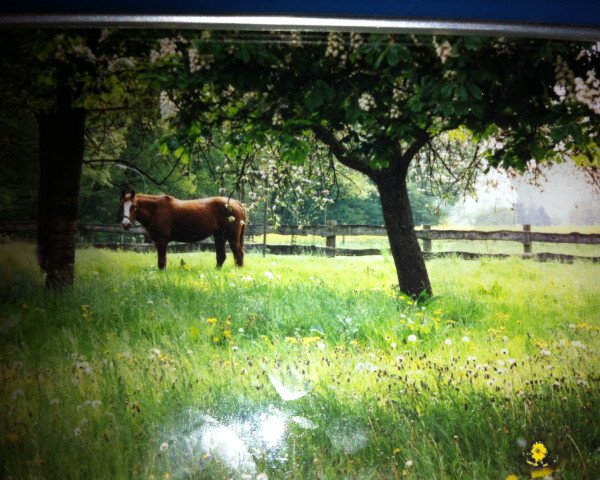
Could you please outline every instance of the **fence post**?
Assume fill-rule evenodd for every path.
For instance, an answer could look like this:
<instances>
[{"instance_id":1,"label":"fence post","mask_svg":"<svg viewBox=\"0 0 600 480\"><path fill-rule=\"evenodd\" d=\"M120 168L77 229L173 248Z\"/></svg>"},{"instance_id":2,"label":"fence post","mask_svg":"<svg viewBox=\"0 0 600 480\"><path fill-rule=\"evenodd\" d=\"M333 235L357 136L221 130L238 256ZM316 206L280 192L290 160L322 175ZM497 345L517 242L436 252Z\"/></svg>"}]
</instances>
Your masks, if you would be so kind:
<instances>
[{"instance_id":1,"label":"fence post","mask_svg":"<svg viewBox=\"0 0 600 480\"><path fill-rule=\"evenodd\" d=\"M330 226L331 228L331 233L333 233L333 235L328 235L326 238L326 247L336 248L336 243L335 226L337 225L337 221L333 220L327 220L326 222L326 226ZM333 255L334 257L335 255L335 251L334 249Z\"/></svg>"},{"instance_id":2,"label":"fence post","mask_svg":"<svg viewBox=\"0 0 600 480\"><path fill-rule=\"evenodd\" d=\"M523 232L526 232L525 238L523 242L524 254L531 254L532 252L532 248L531 237L529 234L531 231L531 225L529 224L524 224L523 227Z\"/></svg>"},{"instance_id":3,"label":"fence post","mask_svg":"<svg viewBox=\"0 0 600 480\"><path fill-rule=\"evenodd\" d=\"M427 237L423 237L423 252L426 253L431 253L432 251L432 242L431 238ZM431 225L423 225L423 230L431 230Z\"/></svg>"}]
</instances>

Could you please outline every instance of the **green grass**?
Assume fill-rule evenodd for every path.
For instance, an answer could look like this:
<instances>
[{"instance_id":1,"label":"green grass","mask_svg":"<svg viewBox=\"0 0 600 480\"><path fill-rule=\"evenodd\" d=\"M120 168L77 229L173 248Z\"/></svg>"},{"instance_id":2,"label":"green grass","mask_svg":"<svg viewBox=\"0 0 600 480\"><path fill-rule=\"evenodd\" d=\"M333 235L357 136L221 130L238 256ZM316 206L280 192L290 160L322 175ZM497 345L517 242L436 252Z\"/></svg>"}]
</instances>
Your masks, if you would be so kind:
<instances>
[{"instance_id":1,"label":"green grass","mask_svg":"<svg viewBox=\"0 0 600 480\"><path fill-rule=\"evenodd\" d=\"M247 266L234 269L230 255L222 271L214 268L214 255L208 253L170 254L168 271L156 271L155 255L91 250L77 251L77 285L61 294L45 291L31 244L4 244L0 251L0 478L120 479L137 478L240 478L265 474L269 479L342 478L481 479L530 478L526 455L534 441L543 442L559 468L555 479L594 479L600 468L599 381L600 313L600 266L583 261L570 265L513 259L469 261L452 258L431 260L428 267L436 296L423 306L398 295L392 260L388 257L339 258L247 255ZM309 392L295 400L283 401L269 376L294 391ZM233 457L246 467L233 468Z\"/></svg>"}]
</instances>

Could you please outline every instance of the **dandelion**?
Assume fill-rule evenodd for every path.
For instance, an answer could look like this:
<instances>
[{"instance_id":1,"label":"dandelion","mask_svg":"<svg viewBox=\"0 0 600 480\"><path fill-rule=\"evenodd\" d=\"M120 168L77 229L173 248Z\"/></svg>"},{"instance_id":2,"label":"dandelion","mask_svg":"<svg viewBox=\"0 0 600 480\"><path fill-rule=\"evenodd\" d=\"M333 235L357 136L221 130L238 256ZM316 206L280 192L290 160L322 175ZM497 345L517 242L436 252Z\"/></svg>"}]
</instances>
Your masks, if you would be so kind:
<instances>
[{"instance_id":1,"label":"dandelion","mask_svg":"<svg viewBox=\"0 0 600 480\"><path fill-rule=\"evenodd\" d=\"M467 336L463 336L461 340L462 342L466 343L470 342L470 338Z\"/></svg>"},{"instance_id":2,"label":"dandelion","mask_svg":"<svg viewBox=\"0 0 600 480\"><path fill-rule=\"evenodd\" d=\"M467 359L467 363L472 363L476 362L477 358L474 356L468 356Z\"/></svg>"},{"instance_id":3,"label":"dandelion","mask_svg":"<svg viewBox=\"0 0 600 480\"><path fill-rule=\"evenodd\" d=\"M80 436L82 432L80 427L76 427L73 432L74 436L78 437Z\"/></svg>"},{"instance_id":4,"label":"dandelion","mask_svg":"<svg viewBox=\"0 0 600 480\"><path fill-rule=\"evenodd\" d=\"M217 322L217 318L211 317L206 320L208 324L213 325Z\"/></svg>"},{"instance_id":5,"label":"dandelion","mask_svg":"<svg viewBox=\"0 0 600 480\"><path fill-rule=\"evenodd\" d=\"M450 346L452 343L453 342L449 339L445 339L444 343L446 346Z\"/></svg>"},{"instance_id":6,"label":"dandelion","mask_svg":"<svg viewBox=\"0 0 600 480\"><path fill-rule=\"evenodd\" d=\"M163 442L159 447L159 451L162 452L166 451L169 447L169 444L167 442Z\"/></svg>"},{"instance_id":7,"label":"dandelion","mask_svg":"<svg viewBox=\"0 0 600 480\"><path fill-rule=\"evenodd\" d=\"M95 400L91 402L91 406L93 409L97 409L101 406L102 402L101 400Z\"/></svg>"},{"instance_id":8,"label":"dandelion","mask_svg":"<svg viewBox=\"0 0 600 480\"><path fill-rule=\"evenodd\" d=\"M551 354L551 352L549 350L545 349L541 349L540 352L541 355L544 356L550 356Z\"/></svg>"},{"instance_id":9,"label":"dandelion","mask_svg":"<svg viewBox=\"0 0 600 480\"><path fill-rule=\"evenodd\" d=\"M503 355L507 355L509 353L508 349L505 348L501 350L501 352Z\"/></svg>"},{"instance_id":10,"label":"dandelion","mask_svg":"<svg viewBox=\"0 0 600 480\"><path fill-rule=\"evenodd\" d=\"M407 337L407 341L413 343L417 341L417 336L414 334L412 334Z\"/></svg>"},{"instance_id":11,"label":"dandelion","mask_svg":"<svg viewBox=\"0 0 600 480\"><path fill-rule=\"evenodd\" d=\"M516 475L512 474L510 475L508 475L505 480L518 480L518 477Z\"/></svg>"},{"instance_id":12,"label":"dandelion","mask_svg":"<svg viewBox=\"0 0 600 480\"><path fill-rule=\"evenodd\" d=\"M411 460L407 460L405 463L405 467L408 468L412 467L413 465L413 461Z\"/></svg>"},{"instance_id":13,"label":"dandelion","mask_svg":"<svg viewBox=\"0 0 600 480\"><path fill-rule=\"evenodd\" d=\"M275 278L272 272L268 271L265 271L264 274L265 277L269 279L273 279Z\"/></svg>"},{"instance_id":14,"label":"dandelion","mask_svg":"<svg viewBox=\"0 0 600 480\"><path fill-rule=\"evenodd\" d=\"M544 444L540 442L535 442L537 443L534 443L531 449L531 456L536 463L536 464L541 461L545 458L547 453L547 449Z\"/></svg>"}]
</instances>

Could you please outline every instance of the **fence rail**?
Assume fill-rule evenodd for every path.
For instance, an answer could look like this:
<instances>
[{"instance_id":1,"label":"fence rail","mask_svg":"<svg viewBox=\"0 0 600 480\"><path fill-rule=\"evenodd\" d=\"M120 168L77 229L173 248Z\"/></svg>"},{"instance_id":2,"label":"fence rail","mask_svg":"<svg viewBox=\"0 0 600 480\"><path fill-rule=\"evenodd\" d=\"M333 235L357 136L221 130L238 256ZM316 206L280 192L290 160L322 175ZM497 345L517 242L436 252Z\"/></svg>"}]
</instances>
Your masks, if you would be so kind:
<instances>
[{"instance_id":1,"label":"fence rail","mask_svg":"<svg viewBox=\"0 0 600 480\"><path fill-rule=\"evenodd\" d=\"M433 229L428 225L424 225L422 229L415 229L416 236L422 240L424 253L427 258L445 255L456 255L465 258L476 258L484 256L505 258L512 255L506 254L483 254L468 252L433 252L432 243L435 240L500 241L511 241L523 244L523 256L540 260L557 260L570 262L579 257L600 263L600 257L583 257L571 255L547 253L532 253L532 242L539 242L569 244L600 245L600 234L531 232L531 225L523 225L522 231L503 230L491 231ZM377 255L382 253L382 249L373 248L359 249L337 248L337 236L387 236L386 228L382 226L358 225L339 225L333 222L326 225L308 226L282 225L277 227L268 226L265 230L264 225L247 225L246 237L261 236L265 233L292 236L291 245L247 244L247 250L263 249L263 253L286 254L321 253L332 256L338 255L345 256ZM137 226L125 232L119 225L78 224L78 230L84 240L84 244L99 247L115 249L119 248L140 251L153 250L153 245L146 243L107 242L103 243L90 241L91 236L97 233L120 235L120 238L145 235L143 227ZM35 222L0 223L0 233L12 235L35 234L37 226ZM212 243L207 241L170 246L171 250L180 252L212 249ZM297 236L315 236L324 237L326 246L305 246L293 244L293 239Z\"/></svg>"}]
</instances>

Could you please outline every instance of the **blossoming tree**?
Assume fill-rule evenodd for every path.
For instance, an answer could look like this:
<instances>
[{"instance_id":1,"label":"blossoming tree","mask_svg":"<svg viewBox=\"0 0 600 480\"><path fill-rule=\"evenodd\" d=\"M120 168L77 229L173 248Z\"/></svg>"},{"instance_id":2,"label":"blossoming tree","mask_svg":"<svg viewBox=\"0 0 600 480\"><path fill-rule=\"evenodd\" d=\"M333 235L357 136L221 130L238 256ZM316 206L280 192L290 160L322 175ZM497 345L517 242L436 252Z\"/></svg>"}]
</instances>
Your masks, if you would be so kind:
<instances>
[{"instance_id":1,"label":"blossoming tree","mask_svg":"<svg viewBox=\"0 0 600 480\"><path fill-rule=\"evenodd\" d=\"M530 161L553 162L571 158L583 165L598 166L599 117L598 45L556 41L496 38L411 36L350 33L288 32L183 32L176 37L163 39L150 56L154 67L144 78L161 90L162 115L171 120L177 131L176 148L186 148L217 129L232 139L231 145L242 150L269 143L277 146L281 162L301 165L316 142L326 146L339 162L370 177L379 191L384 218L401 291L414 297L433 292L414 228L407 188L407 177L411 163L443 133L463 129L482 149L486 166L501 166L522 171ZM483 163L475 162L470 168L478 168Z\"/></svg>"}]
</instances>

